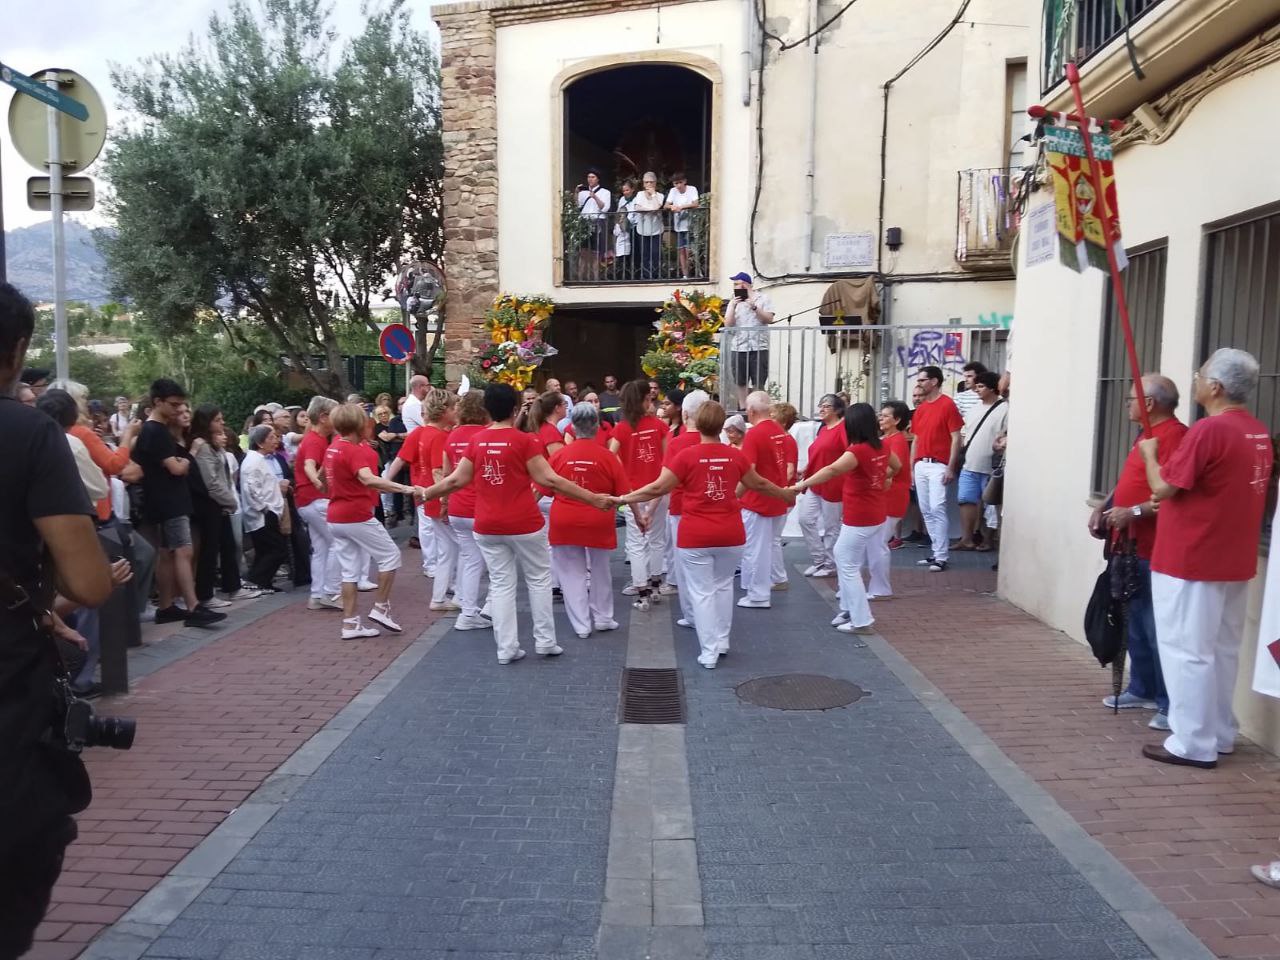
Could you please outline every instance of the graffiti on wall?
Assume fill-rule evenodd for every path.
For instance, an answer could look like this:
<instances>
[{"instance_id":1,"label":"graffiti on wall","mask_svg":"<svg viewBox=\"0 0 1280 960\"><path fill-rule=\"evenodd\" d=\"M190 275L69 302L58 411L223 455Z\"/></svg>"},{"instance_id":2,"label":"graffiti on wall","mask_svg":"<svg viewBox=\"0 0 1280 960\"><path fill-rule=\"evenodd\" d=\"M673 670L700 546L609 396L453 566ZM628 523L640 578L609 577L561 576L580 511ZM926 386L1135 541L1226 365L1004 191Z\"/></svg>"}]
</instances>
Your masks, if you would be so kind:
<instances>
[{"instance_id":1,"label":"graffiti on wall","mask_svg":"<svg viewBox=\"0 0 1280 960\"><path fill-rule=\"evenodd\" d=\"M917 368L924 366L936 366L953 373L959 373L966 362L964 354L964 332L927 329L915 332L908 344L896 347L899 366Z\"/></svg>"},{"instance_id":2,"label":"graffiti on wall","mask_svg":"<svg viewBox=\"0 0 1280 960\"><path fill-rule=\"evenodd\" d=\"M1007 330L1011 328L1013 320L1013 314L1001 312L994 310L989 313L982 313L978 315L978 324L982 326L989 326Z\"/></svg>"}]
</instances>

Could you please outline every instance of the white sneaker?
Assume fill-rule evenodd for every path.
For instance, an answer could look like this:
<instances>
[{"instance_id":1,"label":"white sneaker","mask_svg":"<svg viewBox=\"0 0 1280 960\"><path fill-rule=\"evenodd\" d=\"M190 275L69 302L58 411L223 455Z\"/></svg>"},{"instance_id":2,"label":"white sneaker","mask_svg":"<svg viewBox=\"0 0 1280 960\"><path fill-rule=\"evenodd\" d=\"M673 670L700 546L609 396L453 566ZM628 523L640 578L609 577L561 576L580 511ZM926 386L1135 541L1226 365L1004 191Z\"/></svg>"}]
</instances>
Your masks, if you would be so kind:
<instances>
[{"instance_id":1,"label":"white sneaker","mask_svg":"<svg viewBox=\"0 0 1280 960\"><path fill-rule=\"evenodd\" d=\"M562 647L557 644L545 649L540 649L536 650L539 656L548 657L553 657L561 655L564 652Z\"/></svg>"},{"instance_id":2,"label":"white sneaker","mask_svg":"<svg viewBox=\"0 0 1280 960\"><path fill-rule=\"evenodd\" d=\"M526 656L526 652L522 649L518 649L510 658L498 658L498 664L505 665L521 660Z\"/></svg>"},{"instance_id":3,"label":"white sneaker","mask_svg":"<svg viewBox=\"0 0 1280 960\"><path fill-rule=\"evenodd\" d=\"M847 612L841 611L830 621L831 625L837 627L850 621L850 617Z\"/></svg>"},{"instance_id":4,"label":"white sneaker","mask_svg":"<svg viewBox=\"0 0 1280 960\"><path fill-rule=\"evenodd\" d=\"M622 590L622 594L626 596L636 596L639 592L639 588L633 585L628 585Z\"/></svg>"},{"instance_id":5,"label":"white sneaker","mask_svg":"<svg viewBox=\"0 0 1280 960\"><path fill-rule=\"evenodd\" d=\"M580 632L576 634L579 639L587 639L592 635L588 632Z\"/></svg>"},{"instance_id":6,"label":"white sneaker","mask_svg":"<svg viewBox=\"0 0 1280 960\"><path fill-rule=\"evenodd\" d=\"M816 565L811 565L803 571L803 576L808 577L813 577L817 572L820 568Z\"/></svg>"},{"instance_id":7,"label":"white sneaker","mask_svg":"<svg viewBox=\"0 0 1280 960\"><path fill-rule=\"evenodd\" d=\"M139 618L141 622L147 622L154 623L156 615L157 609L154 604L148 603L144 611Z\"/></svg>"},{"instance_id":8,"label":"white sneaker","mask_svg":"<svg viewBox=\"0 0 1280 960\"><path fill-rule=\"evenodd\" d=\"M375 637L380 635L380 631L373 627L363 625L358 617L353 620L343 620L342 640L350 640L364 638Z\"/></svg>"},{"instance_id":9,"label":"white sneaker","mask_svg":"<svg viewBox=\"0 0 1280 960\"><path fill-rule=\"evenodd\" d=\"M593 623L593 629L597 631L610 631L619 629L619 625L614 619L598 621Z\"/></svg>"},{"instance_id":10,"label":"white sneaker","mask_svg":"<svg viewBox=\"0 0 1280 960\"><path fill-rule=\"evenodd\" d=\"M681 618L676 621L678 627L679 626L685 628L693 628L693 623L687 619Z\"/></svg>"},{"instance_id":11,"label":"white sneaker","mask_svg":"<svg viewBox=\"0 0 1280 960\"><path fill-rule=\"evenodd\" d=\"M454 624L454 629L462 631L492 629L492 622L480 616L459 616Z\"/></svg>"},{"instance_id":12,"label":"white sneaker","mask_svg":"<svg viewBox=\"0 0 1280 960\"><path fill-rule=\"evenodd\" d=\"M837 572L834 568L826 567L821 567L813 575L814 578L827 578L835 576Z\"/></svg>"},{"instance_id":13,"label":"white sneaker","mask_svg":"<svg viewBox=\"0 0 1280 960\"><path fill-rule=\"evenodd\" d=\"M230 601L219 598L215 596L206 601L203 602L203 606L212 609L226 608L232 605Z\"/></svg>"},{"instance_id":14,"label":"white sneaker","mask_svg":"<svg viewBox=\"0 0 1280 960\"><path fill-rule=\"evenodd\" d=\"M844 633L862 635L872 635L876 632L871 624L861 626L854 626L850 621L839 625L836 630Z\"/></svg>"},{"instance_id":15,"label":"white sneaker","mask_svg":"<svg viewBox=\"0 0 1280 960\"><path fill-rule=\"evenodd\" d=\"M748 597L742 597L737 602L737 606L743 608L769 609L771 605L770 601L763 601L753 600Z\"/></svg>"},{"instance_id":16,"label":"white sneaker","mask_svg":"<svg viewBox=\"0 0 1280 960\"><path fill-rule=\"evenodd\" d=\"M634 609L641 611L648 611L650 608L650 598L646 596L642 596L635 600L632 605Z\"/></svg>"},{"instance_id":17,"label":"white sneaker","mask_svg":"<svg viewBox=\"0 0 1280 960\"><path fill-rule=\"evenodd\" d=\"M377 584L368 580L362 580L358 582L357 587L358 591L363 592L369 592L377 589Z\"/></svg>"},{"instance_id":18,"label":"white sneaker","mask_svg":"<svg viewBox=\"0 0 1280 960\"><path fill-rule=\"evenodd\" d=\"M789 581L773 582L771 589L773 591L785 591L789 590Z\"/></svg>"},{"instance_id":19,"label":"white sneaker","mask_svg":"<svg viewBox=\"0 0 1280 960\"><path fill-rule=\"evenodd\" d=\"M434 578L436 575L436 570L433 568L427 568L423 567L422 570L422 576L429 578Z\"/></svg>"},{"instance_id":20,"label":"white sneaker","mask_svg":"<svg viewBox=\"0 0 1280 960\"><path fill-rule=\"evenodd\" d=\"M307 608L309 610L343 609L341 601L334 597L320 596L318 597L311 597L308 601Z\"/></svg>"},{"instance_id":21,"label":"white sneaker","mask_svg":"<svg viewBox=\"0 0 1280 960\"><path fill-rule=\"evenodd\" d=\"M433 601L429 604L429 609L433 611L461 611L461 606L451 600Z\"/></svg>"},{"instance_id":22,"label":"white sneaker","mask_svg":"<svg viewBox=\"0 0 1280 960\"><path fill-rule=\"evenodd\" d=\"M718 656L717 661L709 663L699 661L705 669L715 669L718 664Z\"/></svg>"},{"instance_id":23,"label":"white sneaker","mask_svg":"<svg viewBox=\"0 0 1280 960\"><path fill-rule=\"evenodd\" d=\"M255 599L262 595L262 591L256 587L241 587L240 589L227 595L226 599L230 601L241 601Z\"/></svg>"},{"instance_id":24,"label":"white sneaker","mask_svg":"<svg viewBox=\"0 0 1280 960\"><path fill-rule=\"evenodd\" d=\"M369 614L369 618L395 632L402 632L402 627L392 618L389 604L375 604Z\"/></svg>"},{"instance_id":25,"label":"white sneaker","mask_svg":"<svg viewBox=\"0 0 1280 960\"><path fill-rule=\"evenodd\" d=\"M677 595L679 591L677 587L667 582L663 582L658 586L657 591L658 595L667 596Z\"/></svg>"}]
</instances>

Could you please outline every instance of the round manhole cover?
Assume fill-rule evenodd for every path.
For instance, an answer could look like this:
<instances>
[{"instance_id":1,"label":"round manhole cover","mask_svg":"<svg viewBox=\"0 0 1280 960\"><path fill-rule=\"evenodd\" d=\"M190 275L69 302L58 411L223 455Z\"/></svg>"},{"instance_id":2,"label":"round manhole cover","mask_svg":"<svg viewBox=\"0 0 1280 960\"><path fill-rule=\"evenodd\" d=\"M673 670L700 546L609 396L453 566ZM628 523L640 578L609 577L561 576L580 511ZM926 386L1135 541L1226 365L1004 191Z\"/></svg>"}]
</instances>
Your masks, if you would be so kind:
<instances>
[{"instance_id":1,"label":"round manhole cover","mask_svg":"<svg viewBox=\"0 0 1280 960\"><path fill-rule=\"evenodd\" d=\"M791 674L753 679L736 686L737 696L744 701L764 707L786 710L823 710L844 706L857 701L868 694L857 685L845 680L820 675Z\"/></svg>"}]
</instances>

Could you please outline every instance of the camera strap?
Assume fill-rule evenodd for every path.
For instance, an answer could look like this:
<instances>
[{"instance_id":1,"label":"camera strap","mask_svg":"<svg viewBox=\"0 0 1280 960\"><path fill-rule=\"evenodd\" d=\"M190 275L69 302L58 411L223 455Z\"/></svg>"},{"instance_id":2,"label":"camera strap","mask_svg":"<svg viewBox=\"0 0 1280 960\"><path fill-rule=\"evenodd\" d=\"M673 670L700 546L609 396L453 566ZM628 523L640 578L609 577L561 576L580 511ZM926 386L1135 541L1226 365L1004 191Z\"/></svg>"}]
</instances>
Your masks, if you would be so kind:
<instances>
[{"instance_id":1,"label":"camera strap","mask_svg":"<svg viewBox=\"0 0 1280 960\"><path fill-rule=\"evenodd\" d=\"M53 615L51 609L39 599L43 594L40 583L25 585L15 578L5 564L3 556L0 556L0 609L20 620L29 619L32 630L47 641L44 645L55 674L60 680L68 678L66 665L57 645L58 641L51 631L50 622Z\"/></svg>"}]
</instances>

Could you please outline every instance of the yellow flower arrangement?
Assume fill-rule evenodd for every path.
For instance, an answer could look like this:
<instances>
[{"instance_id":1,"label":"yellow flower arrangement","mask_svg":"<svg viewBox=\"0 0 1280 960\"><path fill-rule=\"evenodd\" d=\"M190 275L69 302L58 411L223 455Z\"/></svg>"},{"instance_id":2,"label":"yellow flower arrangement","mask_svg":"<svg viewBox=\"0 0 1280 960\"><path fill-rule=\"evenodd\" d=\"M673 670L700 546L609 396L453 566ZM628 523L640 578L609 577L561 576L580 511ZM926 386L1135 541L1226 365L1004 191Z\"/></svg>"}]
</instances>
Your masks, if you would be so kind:
<instances>
[{"instance_id":1,"label":"yellow flower arrangement","mask_svg":"<svg viewBox=\"0 0 1280 960\"><path fill-rule=\"evenodd\" d=\"M542 339L542 331L554 312L555 302L544 296L525 297L509 294L500 294L486 313L485 327L489 333L490 344L478 349L475 364L478 379L509 384L518 390L524 389L532 380L535 369L545 359L557 352Z\"/></svg>"},{"instance_id":2,"label":"yellow flower arrangement","mask_svg":"<svg viewBox=\"0 0 1280 960\"><path fill-rule=\"evenodd\" d=\"M717 384L719 363L718 333L723 325L725 301L720 296L677 290L657 311L660 315L641 363L643 370L665 390L695 386L713 390Z\"/></svg>"}]
</instances>

